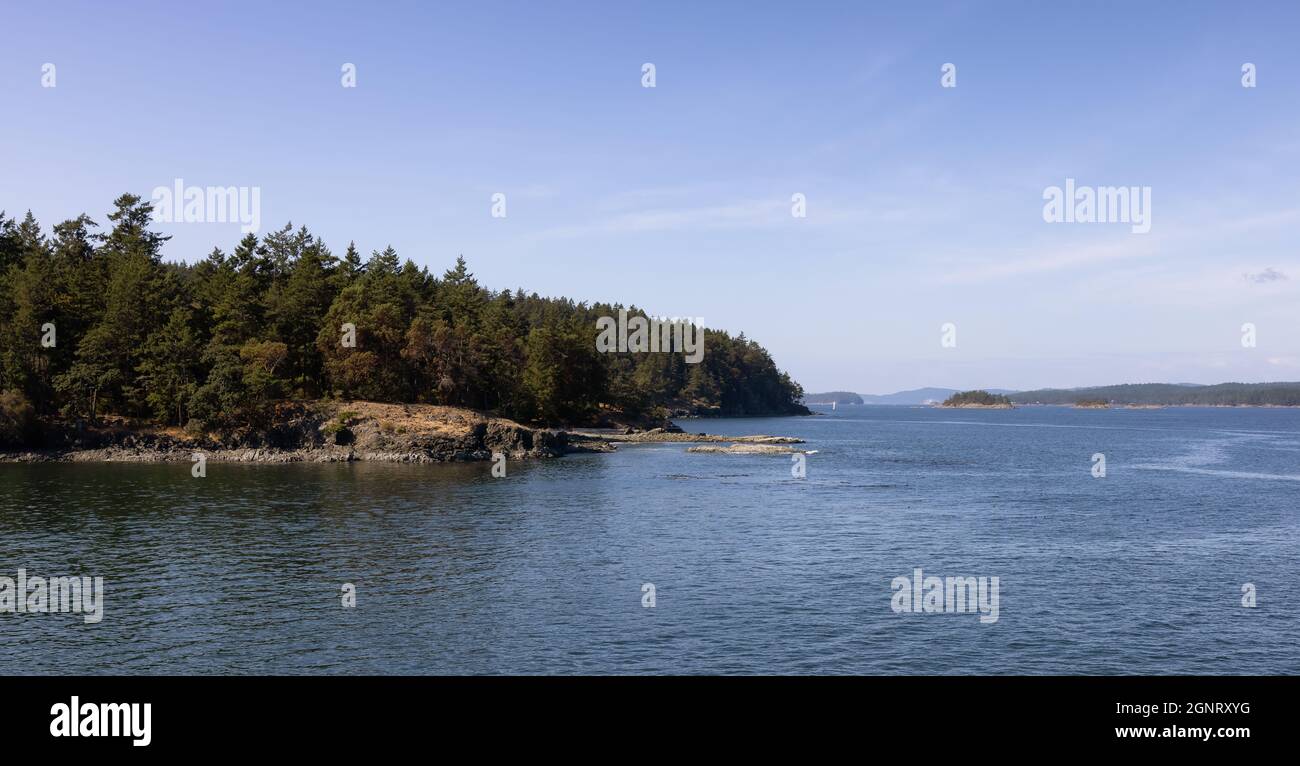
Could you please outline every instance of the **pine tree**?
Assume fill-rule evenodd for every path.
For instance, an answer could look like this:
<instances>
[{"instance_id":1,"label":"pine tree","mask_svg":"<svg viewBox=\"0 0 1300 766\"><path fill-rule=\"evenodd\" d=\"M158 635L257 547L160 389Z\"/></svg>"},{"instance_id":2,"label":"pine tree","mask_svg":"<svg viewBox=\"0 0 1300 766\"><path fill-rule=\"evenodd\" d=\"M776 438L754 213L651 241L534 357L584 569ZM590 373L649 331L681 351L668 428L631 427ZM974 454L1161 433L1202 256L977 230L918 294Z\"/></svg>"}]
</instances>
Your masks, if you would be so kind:
<instances>
[{"instance_id":1,"label":"pine tree","mask_svg":"<svg viewBox=\"0 0 1300 766\"><path fill-rule=\"evenodd\" d=\"M185 415L187 405L197 389L197 372L200 348L192 326L192 312L185 308L176 308L172 312L166 325L152 334L146 344L138 370L142 387L146 393L146 400L160 421L170 421L182 426L187 422Z\"/></svg>"},{"instance_id":2,"label":"pine tree","mask_svg":"<svg viewBox=\"0 0 1300 766\"><path fill-rule=\"evenodd\" d=\"M325 389L323 360L316 343L322 322L336 295L334 276L337 262L322 242L310 237L303 228L299 233L295 256L288 264L289 273L282 286L273 288L267 299L267 319L272 331L272 337L286 344L288 352L283 375L294 383L300 395L319 396Z\"/></svg>"},{"instance_id":3,"label":"pine tree","mask_svg":"<svg viewBox=\"0 0 1300 766\"><path fill-rule=\"evenodd\" d=\"M75 362L56 384L61 391L83 405L93 419L102 400L131 414L146 410L147 406L134 376L148 337L166 311L164 276L159 264L159 249L168 238L147 231L153 206L130 194L117 198L115 212L108 216L114 227L103 239L102 249L108 261L109 277L102 316L78 344Z\"/></svg>"},{"instance_id":4,"label":"pine tree","mask_svg":"<svg viewBox=\"0 0 1300 766\"><path fill-rule=\"evenodd\" d=\"M55 280L54 266L46 240L30 210L15 231L19 262L9 268L8 301L11 314L5 330L4 353L0 361L6 369L5 377L9 384L20 390L39 412L45 413L54 410L54 400L50 369L50 357L57 352L57 336ZM55 348L46 347L43 343L47 327L54 327Z\"/></svg>"}]
</instances>

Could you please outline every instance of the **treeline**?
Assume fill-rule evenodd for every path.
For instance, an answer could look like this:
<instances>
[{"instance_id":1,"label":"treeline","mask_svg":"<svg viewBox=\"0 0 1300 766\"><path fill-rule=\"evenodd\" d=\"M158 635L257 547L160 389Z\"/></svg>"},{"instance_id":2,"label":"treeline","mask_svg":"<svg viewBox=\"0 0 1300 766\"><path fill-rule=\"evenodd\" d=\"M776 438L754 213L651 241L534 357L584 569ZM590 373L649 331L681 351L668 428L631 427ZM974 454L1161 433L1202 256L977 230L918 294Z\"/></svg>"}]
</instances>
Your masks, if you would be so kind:
<instances>
[{"instance_id":1,"label":"treeline","mask_svg":"<svg viewBox=\"0 0 1300 766\"><path fill-rule=\"evenodd\" d=\"M1010 396L1016 403L1031 404L1072 404L1082 400L1097 400L1116 404L1216 406L1247 405L1300 406L1300 383L1292 382L1272 383L1227 383L1212 385L1130 384L1074 389L1046 389L1014 393Z\"/></svg>"},{"instance_id":2,"label":"treeline","mask_svg":"<svg viewBox=\"0 0 1300 766\"><path fill-rule=\"evenodd\" d=\"M807 394L804 398L804 404L825 404L838 403L858 405L864 404L862 398L857 393L842 391L831 391L831 392Z\"/></svg>"},{"instance_id":3,"label":"treeline","mask_svg":"<svg viewBox=\"0 0 1300 766\"><path fill-rule=\"evenodd\" d=\"M1012 400L1004 395L990 393L984 390L973 390L955 393L943 402L943 406L953 407L974 405L985 406L1008 406L1012 404Z\"/></svg>"},{"instance_id":4,"label":"treeline","mask_svg":"<svg viewBox=\"0 0 1300 766\"><path fill-rule=\"evenodd\" d=\"M590 422L613 411L633 418L676 408L707 415L800 414L802 391L755 341L706 330L703 361L688 365L680 353L598 353L596 318L617 313L620 307L480 287L462 257L440 277L401 259L391 247L363 259L352 244L339 258L305 228L285 227L261 237L247 235L228 253L219 248L194 265L162 261L164 237L150 230L152 205L129 193L117 199L104 231L86 214L56 225L48 238L30 213L20 221L0 215L0 402L15 424L26 406L37 416L94 419L108 413L209 430L258 426L284 399L353 398L389 402L425 402L490 410L523 421L554 424Z\"/></svg>"}]
</instances>

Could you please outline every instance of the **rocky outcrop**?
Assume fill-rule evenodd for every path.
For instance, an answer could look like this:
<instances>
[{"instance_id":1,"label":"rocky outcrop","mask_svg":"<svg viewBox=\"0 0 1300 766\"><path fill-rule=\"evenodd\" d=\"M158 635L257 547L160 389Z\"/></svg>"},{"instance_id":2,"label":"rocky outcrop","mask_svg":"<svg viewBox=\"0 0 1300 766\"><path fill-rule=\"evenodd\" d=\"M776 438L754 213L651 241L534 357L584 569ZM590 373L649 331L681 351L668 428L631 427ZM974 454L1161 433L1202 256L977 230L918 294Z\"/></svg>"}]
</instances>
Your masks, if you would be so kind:
<instances>
[{"instance_id":1,"label":"rocky outcrop","mask_svg":"<svg viewBox=\"0 0 1300 766\"><path fill-rule=\"evenodd\" d=\"M695 453L740 454L791 454L803 452L792 447L768 444L754 444L741 443L724 446L714 445L701 445L689 447L686 452Z\"/></svg>"},{"instance_id":2,"label":"rocky outcrop","mask_svg":"<svg viewBox=\"0 0 1300 766\"><path fill-rule=\"evenodd\" d=\"M141 428L122 423L93 427L68 423L50 434L44 449L0 453L0 461L102 461L145 462L190 461L196 452L215 462L320 462L375 461L421 463L486 460L501 452L510 460L555 457L573 451L608 451L613 448L580 440L572 445L565 431L533 428L467 409L429 405L386 404L354 401L283 405L278 409L272 423L261 429L219 434L189 435L177 429Z\"/></svg>"},{"instance_id":3,"label":"rocky outcrop","mask_svg":"<svg viewBox=\"0 0 1300 766\"><path fill-rule=\"evenodd\" d=\"M245 462L268 463L373 461L420 463L490 460L497 452L512 460L556 457L573 452L613 452L619 443L663 442L726 443L738 446L697 451L784 453L795 451L781 445L803 443L803 439L767 435L735 436L685 433L671 423L645 430L624 426L599 432L533 428L473 410L445 406L347 401L281 404L263 427L235 432L195 435L176 429L150 427L119 420L93 426L68 422L48 431L43 449L0 453L0 461L17 462L56 461L87 462L188 462L199 452L210 462Z\"/></svg>"}]
</instances>

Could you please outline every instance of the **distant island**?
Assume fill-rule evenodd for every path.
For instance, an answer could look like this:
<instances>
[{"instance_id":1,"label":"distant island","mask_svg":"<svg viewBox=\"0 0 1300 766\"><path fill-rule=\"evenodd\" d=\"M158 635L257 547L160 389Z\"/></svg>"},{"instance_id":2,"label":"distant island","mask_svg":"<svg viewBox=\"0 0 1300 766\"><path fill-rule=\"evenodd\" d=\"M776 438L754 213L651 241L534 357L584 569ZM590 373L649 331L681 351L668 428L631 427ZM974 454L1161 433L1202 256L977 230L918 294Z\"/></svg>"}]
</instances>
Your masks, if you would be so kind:
<instances>
[{"instance_id":1,"label":"distant island","mask_svg":"<svg viewBox=\"0 0 1300 766\"><path fill-rule=\"evenodd\" d=\"M1087 409L1119 408L1130 409L1152 409L1170 406L1226 406L1291 407L1300 406L1300 382L1237 383L1230 382L1212 385L1155 383L1129 384L1061 389L1016 390L989 388L975 390L1007 397L1013 405L1059 405ZM858 403L917 406L942 403L958 394L968 393L949 388L928 387L877 395L839 391L805 396L805 403L810 405ZM857 397L861 402L853 402L851 397Z\"/></svg>"},{"instance_id":2,"label":"distant island","mask_svg":"<svg viewBox=\"0 0 1300 766\"><path fill-rule=\"evenodd\" d=\"M912 406L937 404L954 394L958 393L958 389L948 388L926 387L885 394L863 394L846 391L834 391L822 394L809 394L805 396L804 404L817 405L829 405L834 402L840 404L893 405ZM1007 389L985 388L991 393L1008 394L1013 392ZM857 401L845 401L846 397L855 397Z\"/></svg>"},{"instance_id":3,"label":"distant island","mask_svg":"<svg viewBox=\"0 0 1300 766\"><path fill-rule=\"evenodd\" d=\"M1109 405L1138 406L1300 406L1300 382L1277 382L1273 383L1227 383L1208 385L1151 383L1147 384L1129 384L1071 389L1045 389L1016 392L1009 396L1015 404L1080 405L1086 402L1102 402Z\"/></svg>"},{"instance_id":4,"label":"distant island","mask_svg":"<svg viewBox=\"0 0 1300 766\"><path fill-rule=\"evenodd\" d=\"M984 390L972 390L954 394L944 401L941 406L955 408L977 408L1010 409L1014 406L1011 399L1004 395L994 394Z\"/></svg>"},{"instance_id":5,"label":"distant island","mask_svg":"<svg viewBox=\"0 0 1300 766\"><path fill-rule=\"evenodd\" d=\"M855 393L842 391L834 391L823 393L807 394L804 398L804 403L811 405L829 405L833 404L844 405L860 405L864 403L862 397Z\"/></svg>"}]
</instances>

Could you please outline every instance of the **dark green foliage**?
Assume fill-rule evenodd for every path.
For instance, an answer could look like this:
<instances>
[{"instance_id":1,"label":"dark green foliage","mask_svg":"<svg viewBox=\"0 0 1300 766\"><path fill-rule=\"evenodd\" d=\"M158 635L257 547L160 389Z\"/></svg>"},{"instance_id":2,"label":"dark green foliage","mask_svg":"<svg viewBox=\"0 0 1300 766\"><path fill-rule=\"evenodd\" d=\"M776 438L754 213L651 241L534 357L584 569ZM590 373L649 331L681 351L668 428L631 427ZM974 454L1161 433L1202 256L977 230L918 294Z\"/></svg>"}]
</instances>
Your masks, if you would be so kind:
<instances>
[{"instance_id":1,"label":"dark green foliage","mask_svg":"<svg viewBox=\"0 0 1300 766\"><path fill-rule=\"evenodd\" d=\"M1254 383L1226 383L1214 385L1144 384L1128 384L1067 390L1063 389L1047 389L1014 393L1010 396L1016 403L1057 404L1070 404L1083 399L1100 400L1118 404L1155 405L1226 406L1242 405L1257 406L1300 406L1300 383L1294 382Z\"/></svg>"},{"instance_id":2,"label":"dark green foliage","mask_svg":"<svg viewBox=\"0 0 1300 766\"><path fill-rule=\"evenodd\" d=\"M151 334L142 355L142 361L137 369L147 403L160 421L173 421L177 425L186 425L185 411L197 388L200 344L192 327L192 312L181 306L172 311L166 325Z\"/></svg>"},{"instance_id":3,"label":"dark green foliage","mask_svg":"<svg viewBox=\"0 0 1300 766\"><path fill-rule=\"evenodd\" d=\"M838 391L830 391L832 392L806 394L804 400L808 404L841 404L862 405L864 402L860 395L852 392Z\"/></svg>"},{"instance_id":4,"label":"dark green foliage","mask_svg":"<svg viewBox=\"0 0 1300 766\"><path fill-rule=\"evenodd\" d=\"M16 447L32 443L37 436L38 428L35 410L23 394L16 390L0 391L0 447Z\"/></svg>"},{"instance_id":5,"label":"dark green foliage","mask_svg":"<svg viewBox=\"0 0 1300 766\"><path fill-rule=\"evenodd\" d=\"M0 391L4 391L6 436L12 439L29 425L27 414L90 419L115 414L204 429L234 429L264 426L281 400L338 397L473 407L533 422L557 424L593 422L612 412L636 418L683 410L703 415L803 414L801 388L776 368L767 352L749 339L706 330L703 361L689 365L682 353L599 353L596 318L617 315L621 307L483 289L462 257L439 278L401 258L390 246L363 261L353 244L340 259L304 227L286 226L261 237L245 235L227 256L220 248L195 266L161 261L164 238L149 230L153 207L133 194L117 198L105 233L86 215L56 225L48 240L30 213L20 222L0 214ZM54 326L58 342L42 344L43 327ZM355 327L355 345L344 344L345 326Z\"/></svg>"},{"instance_id":6,"label":"dark green foliage","mask_svg":"<svg viewBox=\"0 0 1300 766\"><path fill-rule=\"evenodd\" d=\"M958 406L969 405L992 406L1011 406L1011 399L1004 395L991 394L985 390L962 391L952 395L944 402L942 406Z\"/></svg>"}]
</instances>

